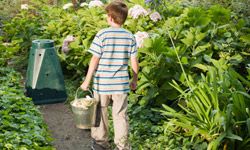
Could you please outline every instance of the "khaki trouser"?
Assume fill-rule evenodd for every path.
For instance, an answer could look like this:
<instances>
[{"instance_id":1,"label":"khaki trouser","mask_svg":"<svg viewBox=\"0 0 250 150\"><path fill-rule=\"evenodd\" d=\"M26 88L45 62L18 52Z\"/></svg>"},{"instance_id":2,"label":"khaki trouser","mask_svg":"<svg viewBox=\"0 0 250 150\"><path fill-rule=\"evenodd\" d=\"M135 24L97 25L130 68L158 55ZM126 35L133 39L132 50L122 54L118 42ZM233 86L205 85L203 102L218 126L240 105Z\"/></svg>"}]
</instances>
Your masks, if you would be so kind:
<instances>
[{"instance_id":1,"label":"khaki trouser","mask_svg":"<svg viewBox=\"0 0 250 150\"><path fill-rule=\"evenodd\" d=\"M127 106L128 102L127 101L127 94L120 94L104 95L100 95L96 93L94 93L94 98L95 96L96 100L100 101L101 108L100 119L100 123L98 127L92 127L91 130L91 134L92 138L96 141L96 143L101 145L105 147L109 147L108 138L108 106L111 99L113 102L112 109L112 113L114 129L114 141L116 145L119 150L127 150L129 149L128 136L128 131L129 123L128 125Z\"/></svg>"}]
</instances>

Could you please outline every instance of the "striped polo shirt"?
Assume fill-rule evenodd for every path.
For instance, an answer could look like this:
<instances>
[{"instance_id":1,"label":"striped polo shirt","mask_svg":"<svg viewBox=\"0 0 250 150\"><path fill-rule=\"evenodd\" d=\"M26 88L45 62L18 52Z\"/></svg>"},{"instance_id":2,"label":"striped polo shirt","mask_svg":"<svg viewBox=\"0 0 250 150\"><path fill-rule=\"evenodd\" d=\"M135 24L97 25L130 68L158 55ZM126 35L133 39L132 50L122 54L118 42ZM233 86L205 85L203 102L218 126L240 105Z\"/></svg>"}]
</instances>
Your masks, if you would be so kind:
<instances>
[{"instance_id":1,"label":"striped polo shirt","mask_svg":"<svg viewBox=\"0 0 250 150\"><path fill-rule=\"evenodd\" d=\"M134 37L132 33L122 28L115 28L111 27L102 30L97 33L88 51L94 55L100 58L98 66L96 71L94 75L93 86L93 90L98 93L107 95L112 94L122 94L130 92L129 86L129 82L128 63L130 57L135 57L137 53L136 42Z\"/></svg>"}]
</instances>

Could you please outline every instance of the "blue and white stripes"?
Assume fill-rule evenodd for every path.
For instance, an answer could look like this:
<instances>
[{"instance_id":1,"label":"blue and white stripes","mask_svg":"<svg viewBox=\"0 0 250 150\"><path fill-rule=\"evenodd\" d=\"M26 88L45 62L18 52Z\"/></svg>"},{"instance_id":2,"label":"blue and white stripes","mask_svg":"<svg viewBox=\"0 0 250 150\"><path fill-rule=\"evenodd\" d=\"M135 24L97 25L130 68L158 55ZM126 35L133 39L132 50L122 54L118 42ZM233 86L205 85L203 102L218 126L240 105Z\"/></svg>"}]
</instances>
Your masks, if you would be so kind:
<instances>
[{"instance_id":1,"label":"blue and white stripes","mask_svg":"<svg viewBox=\"0 0 250 150\"><path fill-rule=\"evenodd\" d=\"M98 32L91 45L89 49L89 52L96 56L100 58L98 66L96 72L94 76L94 86L93 90L100 94L121 94L129 92L129 81L128 66L128 62L130 57L135 57L137 53L136 44L134 36L128 31L122 28L107 28Z\"/></svg>"}]
</instances>

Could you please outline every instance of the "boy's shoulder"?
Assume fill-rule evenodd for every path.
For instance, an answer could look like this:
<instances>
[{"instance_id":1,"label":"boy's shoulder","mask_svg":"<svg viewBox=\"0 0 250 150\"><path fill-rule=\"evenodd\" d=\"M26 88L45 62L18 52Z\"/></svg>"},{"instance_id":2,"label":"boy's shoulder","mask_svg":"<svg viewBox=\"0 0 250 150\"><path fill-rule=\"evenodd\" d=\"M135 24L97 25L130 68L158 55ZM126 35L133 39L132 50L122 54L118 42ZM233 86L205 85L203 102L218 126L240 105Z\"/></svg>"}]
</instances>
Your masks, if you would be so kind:
<instances>
[{"instance_id":1,"label":"boy's shoulder","mask_svg":"<svg viewBox=\"0 0 250 150\"><path fill-rule=\"evenodd\" d=\"M100 30L96 35L99 37L107 35L110 33L126 33L128 37L129 36L134 37L134 36L130 31L123 28L116 28L108 27L110 28L105 28Z\"/></svg>"},{"instance_id":2,"label":"boy's shoulder","mask_svg":"<svg viewBox=\"0 0 250 150\"><path fill-rule=\"evenodd\" d=\"M108 29L110 28L105 28L100 30L99 30L97 34L95 35L99 36L102 35L110 30Z\"/></svg>"}]
</instances>

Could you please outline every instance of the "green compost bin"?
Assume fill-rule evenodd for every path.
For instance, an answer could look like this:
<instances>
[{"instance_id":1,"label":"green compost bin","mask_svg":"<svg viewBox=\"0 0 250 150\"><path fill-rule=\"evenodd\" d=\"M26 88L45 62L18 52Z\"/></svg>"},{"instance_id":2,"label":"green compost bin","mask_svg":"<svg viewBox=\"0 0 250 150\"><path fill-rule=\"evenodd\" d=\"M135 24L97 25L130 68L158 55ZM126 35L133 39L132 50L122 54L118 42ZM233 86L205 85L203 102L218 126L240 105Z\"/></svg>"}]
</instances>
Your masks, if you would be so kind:
<instances>
[{"instance_id":1,"label":"green compost bin","mask_svg":"<svg viewBox=\"0 0 250 150\"><path fill-rule=\"evenodd\" d=\"M34 104L45 104L63 102L67 99L67 97L64 80L60 63L56 52L54 46L54 42L53 40L43 39L38 39L40 40L36 40L32 41L32 46L30 50L29 57L28 67L26 77L26 84L25 82L26 94L27 96L32 98Z\"/></svg>"}]
</instances>

